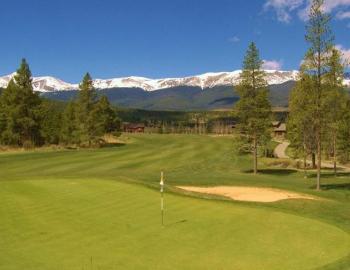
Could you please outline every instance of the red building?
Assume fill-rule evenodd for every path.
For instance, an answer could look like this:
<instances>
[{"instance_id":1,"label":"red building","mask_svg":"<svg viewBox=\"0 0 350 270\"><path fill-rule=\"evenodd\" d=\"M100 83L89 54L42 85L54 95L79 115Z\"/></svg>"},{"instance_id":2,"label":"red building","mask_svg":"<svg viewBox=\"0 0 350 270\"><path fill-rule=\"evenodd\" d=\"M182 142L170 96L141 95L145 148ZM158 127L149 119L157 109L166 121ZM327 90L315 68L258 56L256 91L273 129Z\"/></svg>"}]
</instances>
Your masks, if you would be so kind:
<instances>
[{"instance_id":1,"label":"red building","mask_svg":"<svg viewBox=\"0 0 350 270\"><path fill-rule=\"evenodd\" d=\"M142 123L124 123L123 128L124 132L131 133L144 133L145 131L145 125Z\"/></svg>"}]
</instances>

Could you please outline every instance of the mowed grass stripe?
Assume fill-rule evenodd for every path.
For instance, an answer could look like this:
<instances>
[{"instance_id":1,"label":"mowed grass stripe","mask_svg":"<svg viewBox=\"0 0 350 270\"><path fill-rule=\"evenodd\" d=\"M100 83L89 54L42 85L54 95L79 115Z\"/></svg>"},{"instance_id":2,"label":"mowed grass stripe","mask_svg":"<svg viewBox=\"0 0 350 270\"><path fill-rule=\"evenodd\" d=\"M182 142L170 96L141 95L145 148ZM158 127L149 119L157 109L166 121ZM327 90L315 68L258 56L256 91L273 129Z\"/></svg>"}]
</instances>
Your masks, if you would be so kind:
<instances>
[{"instance_id":1,"label":"mowed grass stripe","mask_svg":"<svg viewBox=\"0 0 350 270\"><path fill-rule=\"evenodd\" d=\"M53 156L51 152L45 159L40 160L40 153L27 154L25 153L18 155L24 155L26 159L20 159L24 164L17 163L17 166L9 165L6 169L15 172L19 172L18 165L21 169L20 172L27 175L34 173L43 175L62 172L66 175L70 173L79 173L79 171L92 172L96 173L104 169L107 165L113 168L137 168L141 166L146 166L170 167L175 163L174 159L179 161L184 160L199 161L206 158L202 151L213 152L213 148L217 147L217 144L212 145L206 143L202 144L198 142L192 147L190 142L178 143L173 143L169 141L170 146L164 144L162 148L156 147L146 147L142 151L127 151L120 147L112 150L108 149L107 154L99 150L95 152L84 150L80 153L72 151L61 152L58 157ZM8 164L13 164L10 160L15 155L9 155L8 160ZM30 166L25 166L28 164L27 160L33 160ZM83 154L84 159L80 158ZM130 150L136 148L132 147Z\"/></svg>"},{"instance_id":2,"label":"mowed grass stripe","mask_svg":"<svg viewBox=\"0 0 350 270\"><path fill-rule=\"evenodd\" d=\"M165 135L131 135L124 146L91 150L6 154L0 155L0 215L2 219L0 227L0 269L88 269L92 255L95 269L289 269L309 269L330 263L334 269L345 270L346 256L350 249L347 241L350 230L349 216L350 212L349 190L340 187L350 183L349 177L334 178L329 175L323 178L323 184L335 187L320 193L313 192L314 178L304 179L302 174L280 168L263 172L256 176L245 173L251 166L251 156L237 156L233 150L233 138L214 138L207 136ZM239 203L223 203L194 199L166 194L165 229L160 226L159 192L136 185L123 184L117 181L143 182L150 186L158 187L160 170L165 170L166 185L234 185L276 187L325 197L330 200L310 201L291 200L264 205ZM283 214L274 210L294 213L295 216ZM298 215L311 217L316 220L298 217ZM260 169L268 169L261 164ZM334 227L341 227L345 232Z\"/></svg>"}]
</instances>

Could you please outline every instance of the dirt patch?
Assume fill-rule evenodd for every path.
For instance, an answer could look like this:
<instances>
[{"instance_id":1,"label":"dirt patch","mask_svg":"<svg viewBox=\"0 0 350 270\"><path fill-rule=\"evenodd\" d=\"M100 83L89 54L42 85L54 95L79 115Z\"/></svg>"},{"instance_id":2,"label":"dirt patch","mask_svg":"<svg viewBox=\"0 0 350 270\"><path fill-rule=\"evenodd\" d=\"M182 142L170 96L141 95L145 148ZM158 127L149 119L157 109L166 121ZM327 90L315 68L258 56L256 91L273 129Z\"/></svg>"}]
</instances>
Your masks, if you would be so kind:
<instances>
[{"instance_id":1,"label":"dirt patch","mask_svg":"<svg viewBox=\"0 0 350 270\"><path fill-rule=\"evenodd\" d=\"M318 198L308 195L291 192L283 190L268 188L246 187L219 186L217 187L196 187L182 186L178 186L178 188L188 191L207 194L222 196L235 200L240 201L265 202L274 202L282 200L291 199L300 199L317 200Z\"/></svg>"}]
</instances>

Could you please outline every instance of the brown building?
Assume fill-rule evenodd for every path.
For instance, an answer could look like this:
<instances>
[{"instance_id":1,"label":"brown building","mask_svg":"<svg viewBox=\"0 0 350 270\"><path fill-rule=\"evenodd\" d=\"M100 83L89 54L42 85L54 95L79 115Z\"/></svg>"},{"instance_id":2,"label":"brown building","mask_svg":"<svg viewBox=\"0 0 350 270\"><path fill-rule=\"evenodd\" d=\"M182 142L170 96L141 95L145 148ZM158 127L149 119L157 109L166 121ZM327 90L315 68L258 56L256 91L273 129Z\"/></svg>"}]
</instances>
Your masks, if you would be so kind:
<instances>
[{"instance_id":1,"label":"brown building","mask_svg":"<svg viewBox=\"0 0 350 270\"><path fill-rule=\"evenodd\" d=\"M145 125L142 123L125 123L124 122L123 127L124 132L131 133L144 133L145 131Z\"/></svg>"},{"instance_id":2,"label":"brown building","mask_svg":"<svg viewBox=\"0 0 350 270\"><path fill-rule=\"evenodd\" d=\"M279 121L274 121L276 122L272 122L273 128L273 136L276 137L281 138L285 138L287 129L286 128L286 124Z\"/></svg>"}]
</instances>

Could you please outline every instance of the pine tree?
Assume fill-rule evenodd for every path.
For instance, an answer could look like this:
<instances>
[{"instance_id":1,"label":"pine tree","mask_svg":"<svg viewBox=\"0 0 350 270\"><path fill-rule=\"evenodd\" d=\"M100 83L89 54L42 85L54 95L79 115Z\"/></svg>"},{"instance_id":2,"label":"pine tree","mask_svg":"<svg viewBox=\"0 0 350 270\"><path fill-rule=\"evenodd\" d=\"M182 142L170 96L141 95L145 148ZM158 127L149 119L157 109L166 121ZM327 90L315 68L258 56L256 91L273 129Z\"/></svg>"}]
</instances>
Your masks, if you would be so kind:
<instances>
[{"instance_id":1,"label":"pine tree","mask_svg":"<svg viewBox=\"0 0 350 270\"><path fill-rule=\"evenodd\" d=\"M76 111L75 110L76 104L72 101L70 101L66 106L64 111L62 115L62 121L60 135L60 142L61 142L66 145L79 143L79 141L77 131Z\"/></svg>"},{"instance_id":2,"label":"pine tree","mask_svg":"<svg viewBox=\"0 0 350 270\"><path fill-rule=\"evenodd\" d=\"M337 142L339 158L341 162L345 163L349 161L350 145L350 98L348 95L345 99L345 109L341 119L340 122L338 133L338 142Z\"/></svg>"},{"instance_id":3,"label":"pine tree","mask_svg":"<svg viewBox=\"0 0 350 270\"><path fill-rule=\"evenodd\" d=\"M317 190L320 190L321 185L320 181L321 175L322 149L322 136L325 126L325 111L323 107L324 89L325 89L324 76L328 71L328 59L330 51L333 46L333 36L329 25L330 23L330 16L324 12L323 6L324 4L324 0L313 0L311 5L308 24L307 25L306 41L311 45L305 57L304 66L306 73L310 74L315 85L309 90L315 92L314 98L312 101L312 106L311 108L315 125L315 130L317 149Z\"/></svg>"},{"instance_id":4,"label":"pine tree","mask_svg":"<svg viewBox=\"0 0 350 270\"><path fill-rule=\"evenodd\" d=\"M17 71L16 76L15 74L14 79L17 85L24 91L26 91L30 93L33 93L32 80L32 74L29 67L28 62L27 64L26 59L22 59L21 65Z\"/></svg>"},{"instance_id":5,"label":"pine tree","mask_svg":"<svg viewBox=\"0 0 350 270\"><path fill-rule=\"evenodd\" d=\"M325 117L327 121L326 122L325 134L324 135L326 138L325 143L329 145L329 149L333 157L334 174L337 175L337 159L338 141L339 133L342 123L342 118L346 111L346 95L345 90L343 86L345 63L343 63L341 57L341 53L334 47L331 52L329 57L328 62L329 69L324 79L326 87L323 94L324 106L326 112Z\"/></svg>"},{"instance_id":6,"label":"pine tree","mask_svg":"<svg viewBox=\"0 0 350 270\"><path fill-rule=\"evenodd\" d=\"M243 65L243 70L240 76L240 83L237 87L237 92L240 98L240 99L235 105L234 110L238 119L239 123L238 127L241 135L241 140L247 143L249 151L253 153L254 174L256 174L258 169L258 146L267 141L270 137L271 115L271 105L268 98L269 94L265 77L266 75L262 69L263 62L260 58L258 50L255 43L251 43L246 54Z\"/></svg>"},{"instance_id":7,"label":"pine tree","mask_svg":"<svg viewBox=\"0 0 350 270\"><path fill-rule=\"evenodd\" d=\"M40 113L41 117L40 122L40 130L41 138L43 139L43 143L49 145L54 144L58 144L60 139L60 132L62 124L62 113L60 104L54 101L47 100L43 99L40 108Z\"/></svg>"},{"instance_id":8,"label":"pine tree","mask_svg":"<svg viewBox=\"0 0 350 270\"><path fill-rule=\"evenodd\" d=\"M107 97L106 96L102 96L99 100L96 105L95 113L97 118L97 122L98 128L100 134L103 135L107 133L111 133L119 130L120 128L120 121L118 117L115 109L113 109L109 102Z\"/></svg>"},{"instance_id":9,"label":"pine tree","mask_svg":"<svg viewBox=\"0 0 350 270\"><path fill-rule=\"evenodd\" d=\"M79 87L80 91L76 103L76 115L77 133L79 144L88 144L90 147L96 139L96 119L93 114L93 111L97 101L97 95L93 85L92 78L88 72L84 77Z\"/></svg>"},{"instance_id":10,"label":"pine tree","mask_svg":"<svg viewBox=\"0 0 350 270\"><path fill-rule=\"evenodd\" d=\"M13 145L24 146L38 145L42 142L42 138L40 136L40 109L41 99L33 90L32 86L31 71L25 59L23 59L19 68L13 80L11 80L7 88L2 92L1 99L1 108L2 112L1 114L2 122L7 122L1 126L2 130L1 139L2 143Z\"/></svg>"},{"instance_id":11,"label":"pine tree","mask_svg":"<svg viewBox=\"0 0 350 270\"><path fill-rule=\"evenodd\" d=\"M314 92L309 90L313 87L313 81L310 75L309 75L301 68L299 75L299 80L296 85L292 90L289 99L289 109L290 113L287 121L288 137L291 143L291 147L297 152L294 153L298 156L302 156L304 163L305 176L306 176L307 160L307 156L314 156L317 146L315 143L316 140L315 135L315 125L313 119L312 109L313 105L312 104Z\"/></svg>"},{"instance_id":12,"label":"pine tree","mask_svg":"<svg viewBox=\"0 0 350 270\"><path fill-rule=\"evenodd\" d=\"M10 80L9 84L1 94L0 104L1 130L1 144L7 145L20 146L21 142L20 141L20 133L19 126L16 121L17 117L15 110L16 105L15 104L16 100L19 95L19 91L18 87L15 83L14 80Z\"/></svg>"}]
</instances>

